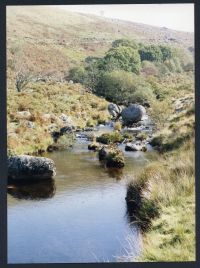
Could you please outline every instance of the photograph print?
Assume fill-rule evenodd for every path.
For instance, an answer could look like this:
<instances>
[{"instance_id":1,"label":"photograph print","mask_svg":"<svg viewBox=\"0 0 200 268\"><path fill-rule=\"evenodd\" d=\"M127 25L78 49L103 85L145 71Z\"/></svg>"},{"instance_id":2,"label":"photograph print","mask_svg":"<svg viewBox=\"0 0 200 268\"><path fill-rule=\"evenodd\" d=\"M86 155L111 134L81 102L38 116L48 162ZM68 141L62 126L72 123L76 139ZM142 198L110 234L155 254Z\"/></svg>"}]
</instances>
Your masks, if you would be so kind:
<instances>
[{"instance_id":1,"label":"photograph print","mask_svg":"<svg viewBox=\"0 0 200 268\"><path fill-rule=\"evenodd\" d=\"M100 5L6 6L7 93L7 133L8 179L7 190L8 264L63 263L148 262L182 262L195 261L195 158L194 53L194 4L104 4Z\"/></svg>"}]
</instances>

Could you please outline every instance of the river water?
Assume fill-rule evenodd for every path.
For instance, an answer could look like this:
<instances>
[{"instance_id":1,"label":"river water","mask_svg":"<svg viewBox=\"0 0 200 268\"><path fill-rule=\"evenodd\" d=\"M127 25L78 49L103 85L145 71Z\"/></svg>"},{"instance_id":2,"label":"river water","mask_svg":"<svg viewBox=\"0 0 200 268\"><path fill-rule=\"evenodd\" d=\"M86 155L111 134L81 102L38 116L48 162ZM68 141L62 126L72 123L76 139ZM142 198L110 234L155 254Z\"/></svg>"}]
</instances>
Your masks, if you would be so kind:
<instances>
[{"instance_id":1,"label":"river water","mask_svg":"<svg viewBox=\"0 0 200 268\"><path fill-rule=\"evenodd\" d=\"M87 150L87 142L83 140L79 139L71 150L59 151L45 155L55 161L57 170L57 174L54 180L27 184L8 185L8 263L49 263L108 262L125 261L125 257L131 246L133 258L139 254L141 241L140 232L136 223L131 223L127 210L125 198L126 194L127 182L131 178L147 164L152 156L150 152L125 152L126 165L122 171L118 172L114 170L107 169L100 164L97 157L97 153L93 152Z\"/></svg>"}]
</instances>

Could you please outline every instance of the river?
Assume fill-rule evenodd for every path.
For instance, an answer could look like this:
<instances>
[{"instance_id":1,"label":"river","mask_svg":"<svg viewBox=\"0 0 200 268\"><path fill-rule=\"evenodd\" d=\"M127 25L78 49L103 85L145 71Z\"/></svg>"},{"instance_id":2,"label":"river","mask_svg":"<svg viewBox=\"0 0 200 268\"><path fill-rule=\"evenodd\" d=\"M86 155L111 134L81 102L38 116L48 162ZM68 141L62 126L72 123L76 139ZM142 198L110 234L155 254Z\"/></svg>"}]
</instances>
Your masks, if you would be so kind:
<instances>
[{"instance_id":1,"label":"river","mask_svg":"<svg viewBox=\"0 0 200 268\"><path fill-rule=\"evenodd\" d=\"M8 263L66 263L113 262L126 260L127 251L132 250L133 258L140 253L141 237L140 232L136 223L131 223L127 210L125 197L128 180L133 177L148 163L152 156L152 152L125 152L126 165L122 171L118 172L114 170L107 169L100 164L96 152L88 151L87 146L87 141L78 138L72 149L50 153L44 156L49 157L54 160L56 164L57 174L54 180L24 184L8 185Z\"/></svg>"}]
</instances>

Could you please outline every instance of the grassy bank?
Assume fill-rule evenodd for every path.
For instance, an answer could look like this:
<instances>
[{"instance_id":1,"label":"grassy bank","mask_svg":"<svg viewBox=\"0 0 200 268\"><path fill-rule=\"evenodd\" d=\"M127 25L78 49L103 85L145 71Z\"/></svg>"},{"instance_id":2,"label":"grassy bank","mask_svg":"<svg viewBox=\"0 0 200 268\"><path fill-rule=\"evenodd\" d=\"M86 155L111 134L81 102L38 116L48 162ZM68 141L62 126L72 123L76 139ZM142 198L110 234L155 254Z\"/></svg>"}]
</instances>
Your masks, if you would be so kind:
<instances>
[{"instance_id":1,"label":"grassy bank","mask_svg":"<svg viewBox=\"0 0 200 268\"><path fill-rule=\"evenodd\" d=\"M194 110L189 107L181 112L171 117L163 130L156 134L154 141L162 153L158 154L158 159L151 162L136 179L130 182L127 193L128 206L134 220L138 222L143 231L143 246L142 253L137 260L142 261L195 261L195 195L194 160ZM176 124L172 124L175 120ZM130 251L129 260L131 255Z\"/></svg>"},{"instance_id":2,"label":"grassy bank","mask_svg":"<svg viewBox=\"0 0 200 268\"><path fill-rule=\"evenodd\" d=\"M95 126L95 125L109 120L109 115L107 108L108 103L105 100L87 92L83 86L76 84L49 82L37 82L33 83L29 83L23 91L24 92L18 92L13 88L8 89L7 114L8 136L8 149L10 153L21 154L33 153L45 150L53 142L50 132L58 130L67 124L62 119L62 114L66 115L70 124L80 128L88 126Z\"/></svg>"}]
</instances>

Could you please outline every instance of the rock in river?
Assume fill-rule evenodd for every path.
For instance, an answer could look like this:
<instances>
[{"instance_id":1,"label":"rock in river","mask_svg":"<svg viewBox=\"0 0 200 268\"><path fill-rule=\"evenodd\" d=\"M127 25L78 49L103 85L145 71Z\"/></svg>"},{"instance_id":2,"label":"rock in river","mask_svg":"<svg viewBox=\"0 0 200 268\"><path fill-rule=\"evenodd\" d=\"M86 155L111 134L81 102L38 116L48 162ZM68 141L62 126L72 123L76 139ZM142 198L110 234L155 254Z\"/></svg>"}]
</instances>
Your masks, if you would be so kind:
<instances>
[{"instance_id":1,"label":"rock in river","mask_svg":"<svg viewBox=\"0 0 200 268\"><path fill-rule=\"evenodd\" d=\"M125 147L125 151L145 151L147 150L146 145L140 142L135 142L137 143L127 143Z\"/></svg>"},{"instance_id":2,"label":"rock in river","mask_svg":"<svg viewBox=\"0 0 200 268\"><path fill-rule=\"evenodd\" d=\"M128 126L133 124L139 122L145 114L146 112L145 108L141 105L136 104L132 104L126 108L123 109L121 114L124 125Z\"/></svg>"},{"instance_id":3,"label":"rock in river","mask_svg":"<svg viewBox=\"0 0 200 268\"><path fill-rule=\"evenodd\" d=\"M28 180L26 181L32 180L49 179L56 175L56 170L54 161L48 158L42 157L37 157L25 155L21 155L19 156L12 156L8 157L7 164L8 162L8 177L9 179L18 180Z\"/></svg>"},{"instance_id":4,"label":"rock in river","mask_svg":"<svg viewBox=\"0 0 200 268\"><path fill-rule=\"evenodd\" d=\"M124 155L123 152L116 147L112 146L108 147L103 146L99 151L99 159L100 161L104 161L107 167L121 168L124 167L125 163Z\"/></svg>"}]
</instances>

